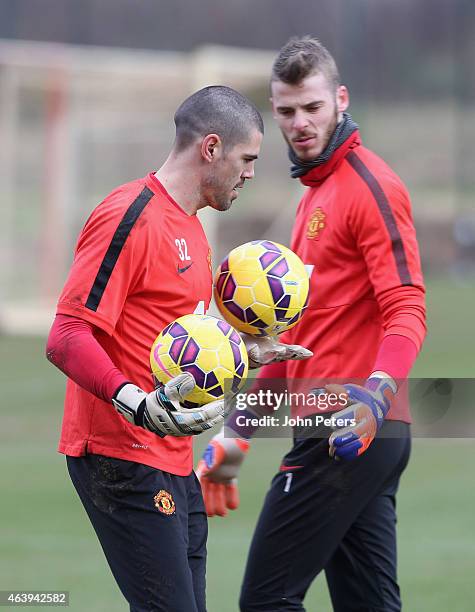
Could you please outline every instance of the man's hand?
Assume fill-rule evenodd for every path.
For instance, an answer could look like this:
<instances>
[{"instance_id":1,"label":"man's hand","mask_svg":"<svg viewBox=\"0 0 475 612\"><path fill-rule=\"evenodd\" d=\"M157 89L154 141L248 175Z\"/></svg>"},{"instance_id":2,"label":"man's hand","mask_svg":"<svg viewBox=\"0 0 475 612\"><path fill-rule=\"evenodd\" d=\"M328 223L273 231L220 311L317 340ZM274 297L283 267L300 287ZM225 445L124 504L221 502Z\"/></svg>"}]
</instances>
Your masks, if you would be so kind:
<instances>
[{"instance_id":1,"label":"man's hand","mask_svg":"<svg viewBox=\"0 0 475 612\"><path fill-rule=\"evenodd\" d=\"M172 379L167 383L148 394L138 387L130 383L123 386L116 395L112 402L117 411L131 423L142 427L162 437L168 435L179 437L199 434L222 422L233 406L226 407L224 400L218 400L197 408L188 409L182 406L180 402L194 389L195 381L191 373L183 373Z\"/></svg>"},{"instance_id":2,"label":"man's hand","mask_svg":"<svg viewBox=\"0 0 475 612\"><path fill-rule=\"evenodd\" d=\"M297 360L306 359L312 356L313 352L299 345L290 345L279 343L277 339L273 337L257 337L242 333L241 335L243 339L248 353L249 361L249 368L254 369L272 363L289 360Z\"/></svg>"},{"instance_id":3,"label":"man's hand","mask_svg":"<svg viewBox=\"0 0 475 612\"><path fill-rule=\"evenodd\" d=\"M238 437L230 428L224 427L222 431L212 438L202 457L196 469L196 474L200 480L206 509L208 516L225 516L228 509L233 510L239 506L239 495L237 483L237 475L250 445L248 441Z\"/></svg>"},{"instance_id":4,"label":"man's hand","mask_svg":"<svg viewBox=\"0 0 475 612\"><path fill-rule=\"evenodd\" d=\"M336 459L351 460L365 452L373 440L377 432L380 428L389 409L392 400L397 390L396 382L390 376L383 372L374 372L368 379L364 387L355 384L331 385L327 387L328 391L346 394L348 407L334 414L334 419L340 419L349 424L338 429L332 433L329 439L329 454Z\"/></svg>"}]
</instances>

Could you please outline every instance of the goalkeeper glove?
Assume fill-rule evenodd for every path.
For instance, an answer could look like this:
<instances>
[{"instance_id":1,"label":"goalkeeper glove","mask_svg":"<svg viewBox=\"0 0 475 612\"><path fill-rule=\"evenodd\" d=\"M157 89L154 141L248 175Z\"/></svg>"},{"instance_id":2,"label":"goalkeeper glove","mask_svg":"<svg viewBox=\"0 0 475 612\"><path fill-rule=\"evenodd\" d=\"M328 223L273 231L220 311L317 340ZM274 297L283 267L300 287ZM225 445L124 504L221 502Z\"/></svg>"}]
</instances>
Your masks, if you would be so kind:
<instances>
[{"instance_id":1,"label":"goalkeeper glove","mask_svg":"<svg viewBox=\"0 0 475 612\"><path fill-rule=\"evenodd\" d=\"M224 400L218 400L197 408L190 409L183 407L180 403L193 389L196 383L191 373L182 373L169 381L163 386L157 387L152 393L147 393L135 385L128 383L119 389L112 401L116 410L131 423L137 425L162 437L168 435L179 437L199 434L222 422L232 408L226 406Z\"/></svg>"},{"instance_id":2,"label":"goalkeeper glove","mask_svg":"<svg viewBox=\"0 0 475 612\"><path fill-rule=\"evenodd\" d=\"M204 502L208 516L226 516L228 509L233 510L239 506L239 494L237 482L237 475L250 445L247 440L237 437L233 430L225 426L222 431L211 439L196 469L196 473L201 483Z\"/></svg>"},{"instance_id":3,"label":"goalkeeper glove","mask_svg":"<svg viewBox=\"0 0 475 612\"><path fill-rule=\"evenodd\" d=\"M396 381L384 372L375 372L370 375L364 387L355 384L335 385L329 385L328 389L334 392L346 394L348 407L334 414L332 418L352 422L352 424L338 429L332 433L329 439L329 454L336 459L342 459L351 460L365 452L381 427L391 404L393 398L397 391Z\"/></svg>"},{"instance_id":4,"label":"goalkeeper glove","mask_svg":"<svg viewBox=\"0 0 475 612\"><path fill-rule=\"evenodd\" d=\"M312 356L313 352L299 345L289 345L281 343L274 337L267 336L265 337L257 337L242 333L241 335L243 339L248 353L249 361L249 368L254 369L272 363L289 360L297 360L306 359Z\"/></svg>"}]
</instances>

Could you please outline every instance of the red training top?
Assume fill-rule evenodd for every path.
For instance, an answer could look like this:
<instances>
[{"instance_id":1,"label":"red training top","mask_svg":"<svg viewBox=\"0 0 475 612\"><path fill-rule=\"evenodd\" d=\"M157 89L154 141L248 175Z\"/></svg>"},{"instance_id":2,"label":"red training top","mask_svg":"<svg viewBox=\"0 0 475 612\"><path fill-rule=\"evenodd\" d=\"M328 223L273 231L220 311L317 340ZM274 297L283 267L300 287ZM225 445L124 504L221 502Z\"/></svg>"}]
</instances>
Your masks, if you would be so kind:
<instances>
[{"instance_id":1,"label":"red training top","mask_svg":"<svg viewBox=\"0 0 475 612\"><path fill-rule=\"evenodd\" d=\"M408 192L400 179L381 158L362 146L357 130L337 149L328 162L309 171L300 180L308 187L299 205L290 247L312 268L308 309L301 322L282 337L283 342L302 345L314 351L314 356L307 360L287 362L283 375L290 379L338 378L341 383L358 378L361 385L373 370L384 369L393 377L406 376L425 337L424 287ZM408 405L403 392L396 397L387 418L411 422ZM265 367L260 373L261 379L267 376Z\"/></svg>"},{"instance_id":2,"label":"red training top","mask_svg":"<svg viewBox=\"0 0 475 612\"><path fill-rule=\"evenodd\" d=\"M149 364L150 349L155 338L166 325L177 317L195 312L206 312L211 298L212 284L210 248L198 217L188 215L169 195L154 175L117 187L91 214L79 237L72 267L58 303L57 313L81 318L93 325L96 339L125 378L147 391L154 389ZM192 469L192 437L160 437L128 422L116 412L111 404L100 399L68 378L66 391L65 408L59 451L68 455L80 456L88 452L138 462L179 475L188 475Z\"/></svg>"}]
</instances>

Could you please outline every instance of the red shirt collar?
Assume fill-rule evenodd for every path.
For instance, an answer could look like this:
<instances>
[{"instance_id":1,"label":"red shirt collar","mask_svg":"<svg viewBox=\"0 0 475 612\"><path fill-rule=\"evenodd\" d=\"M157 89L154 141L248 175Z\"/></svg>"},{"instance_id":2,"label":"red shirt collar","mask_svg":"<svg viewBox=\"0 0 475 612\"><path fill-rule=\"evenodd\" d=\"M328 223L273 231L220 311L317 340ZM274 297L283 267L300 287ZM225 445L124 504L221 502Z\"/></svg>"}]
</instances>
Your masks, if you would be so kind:
<instances>
[{"instance_id":1,"label":"red shirt collar","mask_svg":"<svg viewBox=\"0 0 475 612\"><path fill-rule=\"evenodd\" d=\"M304 175L299 180L306 186L314 187L320 184L331 174L332 174L342 161L350 150L360 145L361 141L359 130L355 130L334 152L328 161L311 169Z\"/></svg>"}]
</instances>

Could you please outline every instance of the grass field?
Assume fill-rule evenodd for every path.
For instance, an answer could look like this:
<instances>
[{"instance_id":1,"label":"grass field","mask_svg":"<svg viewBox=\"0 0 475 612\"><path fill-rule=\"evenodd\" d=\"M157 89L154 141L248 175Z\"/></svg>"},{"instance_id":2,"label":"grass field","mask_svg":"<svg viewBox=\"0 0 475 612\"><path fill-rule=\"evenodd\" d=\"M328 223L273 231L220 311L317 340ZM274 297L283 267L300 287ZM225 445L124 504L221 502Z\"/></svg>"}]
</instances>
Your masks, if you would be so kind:
<instances>
[{"instance_id":1,"label":"grass field","mask_svg":"<svg viewBox=\"0 0 475 612\"><path fill-rule=\"evenodd\" d=\"M0 589L70 590L70 610L77 612L124 612L127 607L110 574L94 534L66 474L64 458L55 452L61 419L64 379L43 357L44 338L1 337L0 342L0 378L2 394L0 430L1 483L0 530ZM398 499L400 580L406 611L411 612L472 612L475 608L475 532L473 519L475 503L475 443L473 439L457 440L414 440L412 459L403 479ZM257 440L242 471L241 485L242 507L226 519L213 519L210 524L208 578L209 612L234 612L248 546L256 518L269 481L289 443L285 440ZM418 376L441 376L474 377L472 314L475 310L475 289L440 283L431 283L429 293L429 336L415 371ZM318 579L308 594L306 603L308 611L329 612L331 608L323 579ZM197 453L207 443L205 438L196 440Z\"/></svg>"}]
</instances>

